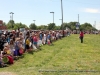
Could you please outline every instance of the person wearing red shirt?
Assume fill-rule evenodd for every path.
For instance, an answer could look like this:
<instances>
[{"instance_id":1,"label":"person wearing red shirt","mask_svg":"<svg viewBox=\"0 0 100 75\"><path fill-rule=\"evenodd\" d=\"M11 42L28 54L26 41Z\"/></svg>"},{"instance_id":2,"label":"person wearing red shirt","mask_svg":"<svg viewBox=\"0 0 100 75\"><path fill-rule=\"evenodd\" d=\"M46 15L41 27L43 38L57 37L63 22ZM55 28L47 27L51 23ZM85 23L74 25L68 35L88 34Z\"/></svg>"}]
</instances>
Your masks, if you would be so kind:
<instances>
[{"instance_id":1,"label":"person wearing red shirt","mask_svg":"<svg viewBox=\"0 0 100 75\"><path fill-rule=\"evenodd\" d=\"M80 38L82 44L83 42L84 32L81 30L80 33Z\"/></svg>"}]
</instances>

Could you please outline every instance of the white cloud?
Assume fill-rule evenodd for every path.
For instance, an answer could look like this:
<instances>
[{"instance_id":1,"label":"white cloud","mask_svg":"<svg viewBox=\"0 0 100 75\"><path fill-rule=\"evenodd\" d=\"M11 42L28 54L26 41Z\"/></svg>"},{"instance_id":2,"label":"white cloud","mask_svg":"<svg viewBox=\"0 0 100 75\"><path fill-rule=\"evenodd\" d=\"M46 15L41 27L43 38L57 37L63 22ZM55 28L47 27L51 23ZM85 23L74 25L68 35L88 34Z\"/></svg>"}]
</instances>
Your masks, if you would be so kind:
<instances>
[{"instance_id":1,"label":"white cloud","mask_svg":"<svg viewBox=\"0 0 100 75\"><path fill-rule=\"evenodd\" d=\"M87 8L86 8L85 7L84 12L93 13L100 13L100 10L99 9Z\"/></svg>"}]
</instances>

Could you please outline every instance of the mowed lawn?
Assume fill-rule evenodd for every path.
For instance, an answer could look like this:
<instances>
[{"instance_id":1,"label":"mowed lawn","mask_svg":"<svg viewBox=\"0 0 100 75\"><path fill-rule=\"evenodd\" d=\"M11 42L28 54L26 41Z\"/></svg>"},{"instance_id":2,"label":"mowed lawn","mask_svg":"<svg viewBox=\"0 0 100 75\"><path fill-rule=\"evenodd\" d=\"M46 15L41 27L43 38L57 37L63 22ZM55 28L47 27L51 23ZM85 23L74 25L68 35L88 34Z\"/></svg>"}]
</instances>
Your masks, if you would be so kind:
<instances>
[{"instance_id":1,"label":"mowed lawn","mask_svg":"<svg viewBox=\"0 0 100 75\"><path fill-rule=\"evenodd\" d=\"M24 58L18 60L12 65L8 67L2 68L0 68L0 73L3 72L10 72L14 74L12 75L100 75L100 35L86 34L84 38L84 43L80 43L79 35L75 35L73 34L72 36L66 37L61 40L59 40L53 43L55 45L51 46L46 45L41 47L43 49L36 52L35 51L33 55L31 54L27 54L27 52L24 56Z\"/></svg>"}]
</instances>

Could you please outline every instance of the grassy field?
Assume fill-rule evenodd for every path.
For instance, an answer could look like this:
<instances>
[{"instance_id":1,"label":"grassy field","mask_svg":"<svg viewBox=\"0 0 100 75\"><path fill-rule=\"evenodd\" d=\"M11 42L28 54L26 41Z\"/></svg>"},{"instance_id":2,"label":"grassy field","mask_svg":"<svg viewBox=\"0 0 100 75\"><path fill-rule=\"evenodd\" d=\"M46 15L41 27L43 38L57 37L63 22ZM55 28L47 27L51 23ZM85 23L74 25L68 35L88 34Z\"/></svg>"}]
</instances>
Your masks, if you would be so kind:
<instances>
[{"instance_id":1,"label":"grassy field","mask_svg":"<svg viewBox=\"0 0 100 75\"><path fill-rule=\"evenodd\" d=\"M0 68L0 75L2 71L3 72L10 72L14 74L12 75L100 75L100 35L93 35L89 34L91 35L85 35L84 39L84 43L80 43L79 35L72 35L68 37L66 37L61 40L56 41L53 46L49 46L47 45L40 47L43 49L36 52L35 51L33 55L31 54L27 54L27 52L24 56L24 58L18 60L12 65L8 67L4 68Z\"/></svg>"}]
</instances>

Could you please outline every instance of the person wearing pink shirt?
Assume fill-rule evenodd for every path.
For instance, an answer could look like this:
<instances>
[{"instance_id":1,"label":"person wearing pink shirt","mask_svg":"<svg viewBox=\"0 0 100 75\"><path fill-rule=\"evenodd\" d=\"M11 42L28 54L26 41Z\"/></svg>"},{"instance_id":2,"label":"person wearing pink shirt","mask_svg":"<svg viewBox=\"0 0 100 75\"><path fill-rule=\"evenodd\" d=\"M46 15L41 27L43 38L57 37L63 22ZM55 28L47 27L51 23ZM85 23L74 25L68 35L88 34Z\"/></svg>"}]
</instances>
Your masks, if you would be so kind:
<instances>
[{"instance_id":1,"label":"person wearing pink shirt","mask_svg":"<svg viewBox=\"0 0 100 75\"><path fill-rule=\"evenodd\" d=\"M37 48L37 44L38 38L36 33L33 37L33 43Z\"/></svg>"},{"instance_id":2,"label":"person wearing pink shirt","mask_svg":"<svg viewBox=\"0 0 100 75\"><path fill-rule=\"evenodd\" d=\"M80 38L82 44L83 42L84 32L81 30L80 33Z\"/></svg>"}]
</instances>

